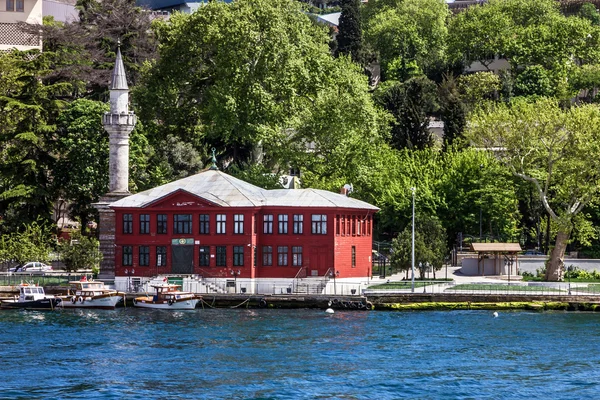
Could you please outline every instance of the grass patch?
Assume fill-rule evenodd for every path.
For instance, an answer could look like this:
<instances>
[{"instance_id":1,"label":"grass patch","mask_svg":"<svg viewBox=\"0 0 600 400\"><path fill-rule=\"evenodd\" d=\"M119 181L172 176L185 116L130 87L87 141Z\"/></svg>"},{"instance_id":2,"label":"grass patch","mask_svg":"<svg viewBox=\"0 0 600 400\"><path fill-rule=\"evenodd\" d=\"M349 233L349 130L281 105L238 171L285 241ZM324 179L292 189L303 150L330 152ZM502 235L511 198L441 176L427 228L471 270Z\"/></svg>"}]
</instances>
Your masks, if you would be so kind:
<instances>
[{"instance_id":1,"label":"grass patch","mask_svg":"<svg viewBox=\"0 0 600 400\"><path fill-rule=\"evenodd\" d=\"M508 292L512 291L519 292L562 292L563 290L556 288L552 287L540 286L527 286L499 284L460 284L455 286L447 288L446 290L486 291L499 291Z\"/></svg>"},{"instance_id":2,"label":"grass patch","mask_svg":"<svg viewBox=\"0 0 600 400\"><path fill-rule=\"evenodd\" d=\"M596 283L600 284L600 280L596 279L576 278L571 278L570 281L571 283ZM545 282L545 279L542 277L523 275L522 277L522 281L539 282ZM570 282L568 281L570 280L566 279L560 282L566 283Z\"/></svg>"},{"instance_id":3,"label":"grass patch","mask_svg":"<svg viewBox=\"0 0 600 400\"><path fill-rule=\"evenodd\" d=\"M394 281L396 282L391 282L369 286L368 289L412 289L412 281ZM443 279L432 281L423 281L415 280L415 288L419 288L445 282L451 281L453 280L447 279L449 280Z\"/></svg>"}]
</instances>

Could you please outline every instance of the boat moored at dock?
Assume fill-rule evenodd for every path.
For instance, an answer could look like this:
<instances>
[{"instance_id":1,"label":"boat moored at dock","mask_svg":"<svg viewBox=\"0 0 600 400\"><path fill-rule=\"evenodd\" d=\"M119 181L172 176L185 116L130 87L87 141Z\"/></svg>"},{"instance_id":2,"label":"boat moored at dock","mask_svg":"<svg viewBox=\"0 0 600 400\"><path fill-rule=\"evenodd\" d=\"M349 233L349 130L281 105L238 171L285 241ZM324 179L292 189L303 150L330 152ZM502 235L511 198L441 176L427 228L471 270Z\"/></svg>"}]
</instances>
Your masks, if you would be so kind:
<instances>
[{"instance_id":1,"label":"boat moored at dock","mask_svg":"<svg viewBox=\"0 0 600 400\"><path fill-rule=\"evenodd\" d=\"M134 307L159 309L180 310L193 310L202 297L190 292L178 291L179 285L167 283L162 284L152 285L150 286L155 289L155 295L149 296L136 297L133 302Z\"/></svg>"},{"instance_id":2,"label":"boat moored at dock","mask_svg":"<svg viewBox=\"0 0 600 400\"><path fill-rule=\"evenodd\" d=\"M12 299L2 300L0 304L1 308L23 309L32 310L53 310L62 305L62 299L57 297L45 294L43 287L26 283L22 283L18 285L19 291L19 296Z\"/></svg>"},{"instance_id":3,"label":"boat moored at dock","mask_svg":"<svg viewBox=\"0 0 600 400\"><path fill-rule=\"evenodd\" d=\"M125 293L121 292L105 287L104 282L89 280L84 276L80 281L70 281L69 293L64 296L60 296L64 308L77 308L100 309L114 309L117 304L124 299Z\"/></svg>"}]
</instances>

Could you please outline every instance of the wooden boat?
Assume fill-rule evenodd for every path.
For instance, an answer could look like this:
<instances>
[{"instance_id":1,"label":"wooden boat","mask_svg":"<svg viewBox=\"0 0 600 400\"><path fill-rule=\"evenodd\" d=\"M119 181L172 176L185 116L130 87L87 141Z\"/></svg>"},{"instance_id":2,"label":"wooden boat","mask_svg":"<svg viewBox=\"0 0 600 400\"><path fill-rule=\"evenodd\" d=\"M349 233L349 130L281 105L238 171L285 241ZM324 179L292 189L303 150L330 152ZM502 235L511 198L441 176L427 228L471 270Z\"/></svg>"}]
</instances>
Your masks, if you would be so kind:
<instances>
[{"instance_id":1,"label":"wooden boat","mask_svg":"<svg viewBox=\"0 0 600 400\"><path fill-rule=\"evenodd\" d=\"M99 309L114 309L118 302L122 301L125 297L124 293L105 287L103 282L97 281L89 280L84 276L80 281L69 281L70 288L68 294L64 296L60 296L64 308L76 308Z\"/></svg>"},{"instance_id":2,"label":"wooden boat","mask_svg":"<svg viewBox=\"0 0 600 400\"><path fill-rule=\"evenodd\" d=\"M180 285L165 283L164 284L152 285L155 290L155 294L152 296L145 296L134 298L134 306L144 308L179 310L190 310L195 308L201 297L191 292L183 292L178 290Z\"/></svg>"},{"instance_id":3,"label":"wooden boat","mask_svg":"<svg viewBox=\"0 0 600 400\"><path fill-rule=\"evenodd\" d=\"M26 283L22 283L18 286L19 290L19 294L18 298L5 300L1 300L0 307L3 308L23 309L32 310L53 310L62 305L62 299L54 296L46 295L43 288L39 286Z\"/></svg>"}]
</instances>

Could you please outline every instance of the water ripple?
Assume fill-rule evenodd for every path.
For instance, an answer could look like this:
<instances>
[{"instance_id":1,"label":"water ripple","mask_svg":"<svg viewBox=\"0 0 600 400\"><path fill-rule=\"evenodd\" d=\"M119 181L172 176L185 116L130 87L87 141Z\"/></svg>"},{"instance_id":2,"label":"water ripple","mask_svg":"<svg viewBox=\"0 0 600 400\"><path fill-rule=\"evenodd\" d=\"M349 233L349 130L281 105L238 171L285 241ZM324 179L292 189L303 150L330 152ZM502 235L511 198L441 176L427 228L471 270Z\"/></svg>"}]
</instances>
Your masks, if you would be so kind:
<instances>
[{"instance_id":1,"label":"water ripple","mask_svg":"<svg viewBox=\"0 0 600 400\"><path fill-rule=\"evenodd\" d=\"M239 398L244 399L385 399L412 398L481 399L525 398L582 399L598 398L600 377L597 367L600 360L595 344L600 331L599 315L591 313L549 313L503 312L498 319L483 311L427 312L338 312L331 316L317 310L201 310L171 313L155 310L118 309L113 311L68 310L53 313L12 311L0 311L0 371L0 399L46 398L51 399L146 399L150 398L189 399Z\"/></svg>"}]
</instances>

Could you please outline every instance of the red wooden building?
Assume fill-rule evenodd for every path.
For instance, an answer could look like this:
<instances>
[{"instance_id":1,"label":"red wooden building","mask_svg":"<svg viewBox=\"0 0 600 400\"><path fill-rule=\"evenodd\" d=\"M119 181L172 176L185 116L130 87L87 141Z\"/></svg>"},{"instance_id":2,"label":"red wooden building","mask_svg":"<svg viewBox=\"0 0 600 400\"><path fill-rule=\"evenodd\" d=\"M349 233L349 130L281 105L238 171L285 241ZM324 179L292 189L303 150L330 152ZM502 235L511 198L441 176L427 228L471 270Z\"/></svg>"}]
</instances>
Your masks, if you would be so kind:
<instances>
[{"instance_id":1,"label":"red wooden building","mask_svg":"<svg viewBox=\"0 0 600 400\"><path fill-rule=\"evenodd\" d=\"M126 197L111 204L115 217L115 281L136 277L141 278L171 274L228 280L235 278L236 282L243 282L250 292L256 292L260 282L272 280L292 280L299 277L334 277L338 279L367 279L371 272L373 214L379 210L370 204L339 194L317 189L265 190L230 176L214 168L186 178Z\"/></svg>"}]
</instances>

